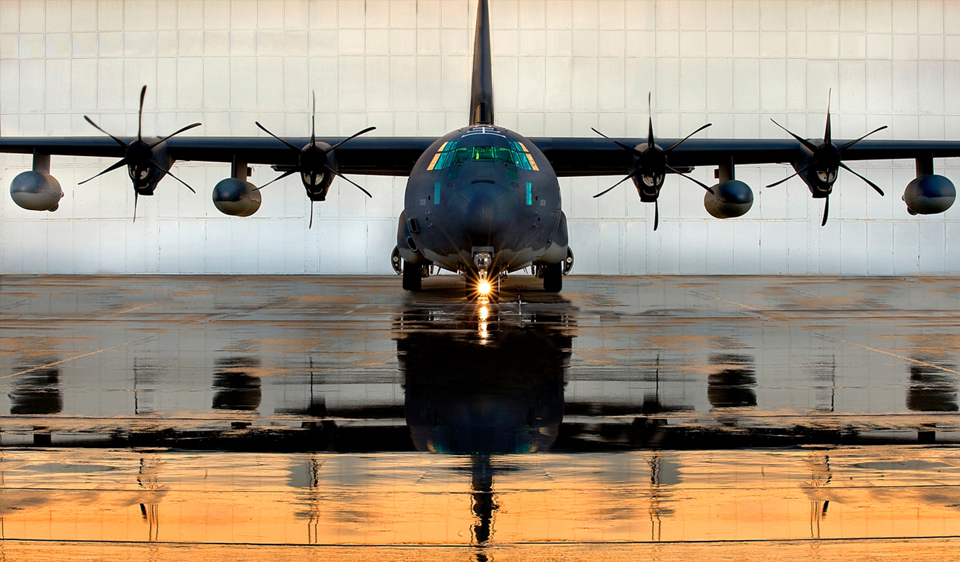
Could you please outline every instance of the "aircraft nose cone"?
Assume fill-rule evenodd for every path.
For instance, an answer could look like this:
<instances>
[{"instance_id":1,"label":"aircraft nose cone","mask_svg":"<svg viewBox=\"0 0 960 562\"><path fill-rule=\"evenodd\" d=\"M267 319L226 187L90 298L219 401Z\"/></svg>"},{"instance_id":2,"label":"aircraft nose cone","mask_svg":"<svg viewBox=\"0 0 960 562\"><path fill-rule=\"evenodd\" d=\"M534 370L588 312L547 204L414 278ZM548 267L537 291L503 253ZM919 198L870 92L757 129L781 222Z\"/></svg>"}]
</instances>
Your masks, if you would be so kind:
<instances>
[{"instance_id":1,"label":"aircraft nose cone","mask_svg":"<svg viewBox=\"0 0 960 562\"><path fill-rule=\"evenodd\" d=\"M471 244L475 246L498 246L499 241L495 239L503 229L500 221L509 220L509 210L501 208L505 196L510 192L505 188L492 182L474 182L464 187L459 191L459 195L467 200L464 209L464 221L467 233L471 240Z\"/></svg>"}]
</instances>

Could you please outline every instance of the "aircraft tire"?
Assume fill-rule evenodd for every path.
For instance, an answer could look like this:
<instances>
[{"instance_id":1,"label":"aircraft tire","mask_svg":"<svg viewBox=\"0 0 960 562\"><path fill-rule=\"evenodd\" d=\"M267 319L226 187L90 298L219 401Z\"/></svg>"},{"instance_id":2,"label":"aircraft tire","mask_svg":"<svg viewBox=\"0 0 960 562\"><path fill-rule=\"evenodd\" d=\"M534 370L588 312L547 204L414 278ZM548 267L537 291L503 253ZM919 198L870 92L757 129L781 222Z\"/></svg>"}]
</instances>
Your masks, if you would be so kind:
<instances>
[{"instance_id":1,"label":"aircraft tire","mask_svg":"<svg viewBox=\"0 0 960 562\"><path fill-rule=\"evenodd\" d=\"M403 289L407 291L420 291L422 288L422 266L405 261L404 260L402 269L403 281Z\"/></svg>"},{"instance_id":2,"label":"aircraft tire","mask_svg":"<svg viewBox=\"0 0 960 562\"><path fill-rule=\"evenodd\" d=\"M558 263L554 264L549 264L542 266L543 274L543 280L544 290L547 292L560 292L562 289L563 263Z\"/></svg>"}]
</instances>

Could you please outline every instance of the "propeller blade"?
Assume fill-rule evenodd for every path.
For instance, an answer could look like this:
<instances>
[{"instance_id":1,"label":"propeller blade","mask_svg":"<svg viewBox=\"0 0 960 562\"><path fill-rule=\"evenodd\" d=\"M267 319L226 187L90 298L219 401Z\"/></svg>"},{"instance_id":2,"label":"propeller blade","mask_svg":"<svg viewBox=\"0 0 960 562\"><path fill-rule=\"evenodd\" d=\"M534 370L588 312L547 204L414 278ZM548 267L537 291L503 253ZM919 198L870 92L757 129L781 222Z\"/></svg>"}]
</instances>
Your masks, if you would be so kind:
<instances>
[{"instance_id":1,"label":"propeller blade","mask_svg":"<svg viewBox=\"0 0 960 562\"><path fill-rule=\"evenodd\" d=\"M351 180L336 170L332 169L330 166L325 164L325 168L337 176L351 184L359 189L364 193L370 198L372 198L372 194L355 182Z\"/></svg>"},{"instance_id":2,"label":"propeller blade","mask_svg":"<svg viewBox=\"0 0 960 562\"><path fill-rule=\"evenodd\" d=\"M349 137L332 146L324 152L325 154L330 152L334 150L345 143L359 136L376 129L376 126L372 126L360 131Z\"/></svg>"},{"instance_id":3,"label":"propeller blade","mask_svg":"<svg viewBox=\"0 0 960 562\"><path fill-rule=\"evenodd\" d=\"M201 125L202 124L198 122L184 127L173 133L157 141L149 146L150 149L152 149L160 144L173 137Z\"/></svg>"},{"instance_id":4,"label":"propeller blade","mask_svg":"<svg viewBox=\"0 0 960 562\"><path fill-rule=\"evenodd\" d=\"M840 166L844 169L852 173L858 177L869 185L877 192L882 196L884 196L884 192L878 186L868 179L862 175L850 168L842 162L840 162Z\"/></svg>"},{"instance_id":5,"label":"propeller blade","mask_svg":"<svg viewBox=\"0 0 960 562\"><path fill-rule=\"evenodd\" d=\"M771 118L771 121L790 135L811 151L817 151L817 146L807 140L802 138L795 134L790 131Z\"/></svg>"},{"instance_id":6,"label":"propeller blade","mask_svg":"<svg viewBox=\"0 0 960 562\"><path fill-rule=\"evenodd\" d=\"M103 129L91 120L88 116L84 115L84 119L98 130L111 138L122 147L126 148L127 144L116 137L112 135Z\"/></svg>"},{"instance_id":7,"label":"propeller blade","mask_svg":"<svg viewBox=\"0 0 960 562\"><path fill-rule=\"evenodd\" d=\"M887 128L888 126L884 125L866 134L859 138L852 141L848 142L837 149L841 152L853 146L868 137L878 132Z\"/></svg>"},{"instance_id":8,"label":"propeller blade","mask_svg":"<svg viewBox=\"0 0 960 562\"><path fill-rule=\"evenodd\" d=\"M309 222L308 229L312 229L312 225L314 216L314 201L315 200L311 199L310 212L310 218Z\"/></svg>"},{"instance_id":9,"label":"propeller blade","mask_svg":"<svg viewBox=\"0 0 960 562\"><path fill-rule=\"evenodd\" d=\"M713 125L711 123L707 123L685 137L668 148L663 151L666 153L668 153L674 149L694 135L707 128Z\"/></svg>"},{"instance_id":10,"label":"propeller blade","mask_svg":"<svg viewBox=\"0 0 960 562\"><path fill-rule=\"evenodd\" d=\"M272 137L281 142L289 148L294 151L300 153L301 149L282 139L268 130L258 122L254 122L258 127Z\"/></svg>"},{"instance_id":11,"label":"propeller blade","mask_svg":"<svg viewBox=\"0 0 960 562\"><path fill-rule=\"evenodd\" d=\"M824 137L824 144L832 144L831 123L831 119L830 104L832 96L832 88L828 90L828 103L826 123Z\"/></svg>"},{"instance_id":12,"label":"propeller blade","mask_svg":"<svg viewBox=\"0 0 960 562\"><path fill-rule=\"evenodd\" d=\"M624 144L611 138L594 128L591 128L594 132L603 137L613 142L620 147L638 157L641 157L643 153L633 147Z\"/></svg>"},{"instance_id":13,"label":"propeller blade","mask_svg":"<svg viewBox=\"0 0 960 562\"><path fill-rule=\"evenodd\" d=\"M135 223L136 219L137 206L138 202L138 197L139 195L137 191L134 192L135 196L135 201L133 217L133 223Z\"/></svg>"},{"instance_id":14,"label":"propeller blade","mask_svg":"<svg viewBox=\"0 0 960 562\"><path fill-rule=\"evenodd\" d=\"M79 186L90 181L98 177L123 166L127 164L128 162L126 158L123 158L109 167L100 172L94 176L78 183Z\"/></svg>"},{"instance_id":15,"label":"propeller blade","mask_svg":"<svg viewBox=\"0 0 960 562\"><path fill-rule=\"evenodd\" d=\"M146 89L146 85L144 85L141 90L140 97L139 109L138 114L138 140L142 140L142 118Z\"/></svg>"},{"instance_id":16,"label":"propeller blade","mask_svg":"<svg viewBox=\"0 0 960 562\"><path fill-rule=\"evenodd\" d=\"M655 212L654 231L658 230L659 220L659 210L658 199L654 199L655 207Z\"/></svg>"},{"instance_id":17,"label":"propeller blade","mask_svg":"<svg viewBox=\"0 0 960 562\"><path fill-rule=\"evenodd\" d=\"M781 184L805 171L812 166L812 161L811 163L792 174L781 180L772 184L765 186L768 188L774 187Z\"/></svg>"},{"instance_id":18,"label":"propeller blade","mask_svg":"<svg viewBox=\"0 0 960 562\"><path fill-rule=\"evenodd\" d=\"M829 196L824 199L826 200L825 201L824 212L822 220L821 227L825 226L827 222L828 217L829 213Z\"/></svg>"},{"instance_id":19,"label":"propeller blade","mask_svg":"<svg viewBox=\"0 0 960 562\"><path fill-rule=\"evenodd\" d=\"M150 162L150 165L161 171L165 174L173 178L182 184L188 189L195 194L197 193L193 188L181 179L174 175L170 170L163 167L154 162Z\"/></svg>"},{"instance_id":20,"label":"propeller blade","mask_svg":"<svg viewBox=\"0 0 960 562\"><path fill-rule=\"evenodd\" d=\"M633 176L632 174L626 176L615 184L609 188L601 192L594 195L593 198L597 198L609 192Z\"/></svg>"},{"instance_id":21,"label":"propeller blade","mask_svg":"<svg viewBox=\"0 0 960 562\"><path fill-rule=\"evenodd\" d=\"M289 170L276 178L259 187L255 188L254 191L259 191L271 184L278 181L283 179L291 175L300 171L298 167L293 169Z\"/></svg>"},{"instance_id":22,"label":"propeller blade","mask_svg":"<svg viewBox=\"0 0 960 562\"><path fill-rule=\"evenodd\" d=\"M714 193L713 189L700 181L684 173L677 170L669 165L666 165L666 169L672 173L679 175L697 184L703 188L707 191L712 194Z\"/></svg>"},{"instance_id":23,"label":"propeller blade","mask_svg":"<svg viewBox=\"0 0 960 562\"><path fill-rule=\"evenodd\" d=\"M312 95L313 104L312 102L312 112L311 135L311 145L316 145L315 128L316 104L315 90L314 92L313 90ZM311 215L311 225L312 223L312 213Z\"/></svg>"},{"instance_id":24,"label":"propeller blade","mask_svg":"<svg viewBox=\"0 0 960 562\"><path fill-rule=\"evenodd\" d=\"M652 92L648 92L648 147L652 147L655 143L655 140L652 119Z\"/></svg>"}]
</instances>

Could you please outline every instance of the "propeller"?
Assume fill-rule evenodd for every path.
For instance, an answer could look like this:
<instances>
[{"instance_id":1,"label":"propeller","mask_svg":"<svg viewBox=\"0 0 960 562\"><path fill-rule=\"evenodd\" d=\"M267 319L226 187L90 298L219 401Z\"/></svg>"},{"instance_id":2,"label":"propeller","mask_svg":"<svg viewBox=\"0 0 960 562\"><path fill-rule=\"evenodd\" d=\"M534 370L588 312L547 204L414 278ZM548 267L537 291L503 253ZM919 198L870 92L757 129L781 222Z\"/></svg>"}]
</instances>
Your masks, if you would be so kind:
<instances>
[{"instance_id":1,"label":"propeller","mask_svg":"<svg viewBox=\"0 0 960 562\"><path fill-rule=\"evenodd\" d=\"M829 213L829 197L833 184L837 179L839 167L846 170L861 179L876 191L880 196L884 196L883 190L867 178L848 167L842 160L844 152L866 138L887 128L886 124L860 137L838 147L832 141L830 102L832 95L832 88L828 94L828 104L825 129L822 143L818 145L795 134L771 118L773 123L786 132L800 143L810 155L808 162L786 178L766 186L770 188L779 185L796 176L800 176L810 187L826 193L824 211L821 226L825 226ZM816 173L817 186L811 186L804 174L812 168Z\"/></svg>"},{"instance_id":2,"label":"propeller","mask_svg":"<svg viewBox=\"0 0 960 562\"><path fill-rule=\"evenodd\" d=\"M97 130L111 138L119 145L125 149L124 157L99 173L85 180L78 182L78 186L84 184L113 170L126 166L131 168L132 177L144 179L151 177L150 171L154 170L160 173L159 178L168 175L176 180L192 192L197 193L191 186L173 174L167 166L163 166L155 160L154 149L171 138L201 125L199 122L186 126L167 136L150 143L143 140L142 131L142 120L146 89L146 84L141 88L138 115L138 131L137 138L128 144L108 132L98 125L89 117L84 114L84 119ZM135 223L137 203L140 192L138 188L147 186L139 186L134 178L135 203L133 217Z\"/></svg>"},{"instance_id":3,"label":"propeller","mask_svg":"<svg viewBox=\"0 0 960 562\"><path fill-rule=\"evenodd\" d=\"M301 149L274 134L257 121L256 126L266 133L280 142L299 155L298 164L277 177L256 189L258 191L295 173L300 173L305 187L309 190L311 186L319 186L323 176L328 173L338 177L349 183L372 199L372 194L361 186L340 173L330 162L329 155L343 144L359 136L377 129L372 126L362 130L350 136L331 146L322 142L317 144L315 131L316 99L314 91L311 124L310 143ZM311 216L308 228L312 228L314 198L310 196L311 204Z\"/></svg>"},{"instance_id":4,"label":"propeller","mask_svg":"<svg viewBox=\"0 0 960 562\"><path fill-rule=\"evenodd\" d=\"M591 130L602 137L610 140L623 149L634 156L636 164L631 172L612 186L592 197L596 198L604 195L626 181L632 179L637 183L641 196L641 200L652 200L655 206L654 231L658 229L659 217L658 196L667 172L679 175L695 183L710 193L714 193L711 187L669 165L667 155L694 135L712 125L707 123L667 148L663 149L656 145L652 119L652 94L648 94L648 109L649 113L647 145L642 151L611 138L594 128ZM653 192L647 192L645 188L653 188Z\"/></svg>"}]
</instances>

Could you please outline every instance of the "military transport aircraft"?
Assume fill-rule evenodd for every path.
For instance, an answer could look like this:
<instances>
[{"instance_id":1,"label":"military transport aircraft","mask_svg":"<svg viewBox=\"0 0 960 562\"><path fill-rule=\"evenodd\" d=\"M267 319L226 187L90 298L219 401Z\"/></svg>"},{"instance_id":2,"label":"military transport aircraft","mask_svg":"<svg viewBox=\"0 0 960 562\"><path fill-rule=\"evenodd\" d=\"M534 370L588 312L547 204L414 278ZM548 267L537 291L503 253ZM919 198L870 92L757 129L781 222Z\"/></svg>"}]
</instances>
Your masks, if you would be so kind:
<instances>
[{"instance_id":1,"label":"military transport aircraft","mask_svg":"<svg viewBox=\"0 0 960 562\"><path fill-rule=\"evenodd\" d=\"M164 138L143 138L141 127L136 138L115 138L87 117L87 121L108 137L40 138L0 138L0 152L33 153L33 169L15 177L10 188L13 200L24 209L55 211L63 194L58 182L50 173L50 154L121 158L100 174L126 166L136 197L153 195L159 181L167 174L186 185L169 170L176 160L232 163L232 175L215 186L212 199L219 210L227 215L248 216L258 211L261 201L260 189L248 182L250 164L268 164L282 174L273 181L298 173L311 203L325 200L334 177L340 177L369 194L343 174L409 176L392 262L406 290L417 291L433 265L465 276L467 294L497 294L500 280L508 273L531 267L548 291L561 291L562 277L573 266L573 255L561 203L558 177L601 175L624 176L613 188L631 179L642 202L656 204L667 173L678 174L704 188L705 209L717 219L740 217L751 208L754 197L749 186L735 178L735 165L789 162L796 172L770 188L798 175L806 184L813 198L824 199L823 223L827 222L830 195L841 168L861 178L882 196L882 189L847 166L846 161L880 159L915 159L917 177L908 184L902 198L911 214L944 213L956 199L956 188L947 178L934 174L933 158L960 156L960 141L863 140L883 127L854 140L833 141L828 108L823 140L808 140L788 131L789 139L690 139L709 123L682 139L655 139L651 115L646 138L611 139L603 135L587 138L528 138L495 124L488 0L479 0L468 126L438 138L356 138L374 128L370 127L346 138L317 138L314 129L308 139L281 139L256 122L271 137L173 137L200 124L189 125ZM717 185L709 186L687 175L695 166L716 166ZM142 119L145 86L141 92L140 113ZM656 231L660 216L657 208L653 227Z\"/></svg>"}]
</instances>

